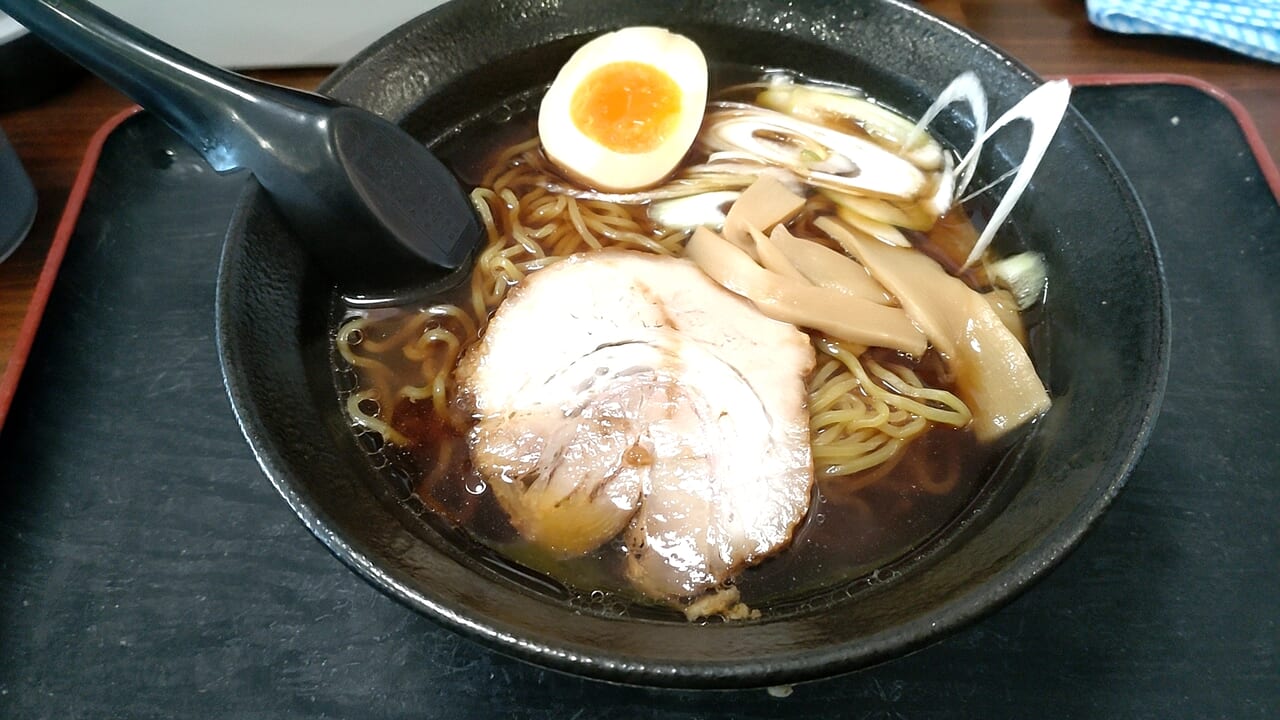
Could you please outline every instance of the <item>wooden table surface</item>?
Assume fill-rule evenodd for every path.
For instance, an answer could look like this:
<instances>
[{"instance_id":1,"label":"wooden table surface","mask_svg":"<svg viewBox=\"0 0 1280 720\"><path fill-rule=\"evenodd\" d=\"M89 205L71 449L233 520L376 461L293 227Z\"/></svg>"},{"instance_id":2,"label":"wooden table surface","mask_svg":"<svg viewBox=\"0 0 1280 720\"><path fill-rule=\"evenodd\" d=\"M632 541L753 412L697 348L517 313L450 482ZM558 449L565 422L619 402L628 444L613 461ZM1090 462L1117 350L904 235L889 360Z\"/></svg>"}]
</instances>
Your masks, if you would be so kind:
<instances>
[{"instance_id":1,"label":"wooden table surface","mask_svg":"<svg viewBox=\"0 0 1280 720\"><path fill-rule=\"evenodd\" d=\"M1088 23L1082 0L924 0L923 6L964 26L1018 58L1042 75L1113 73L1176 73L1194 76L1220 87L1241 102L1253 119L1272 158L1280 158L1280 66L1252 60L1215 47L1188 40L1117 35L1099 30ZM132 103L94 78L86 78L67 92L34 108L0 114L0 124L16 149L38 191L39 209L34 227L24 245L0 266L0 367L7 367L66 200L92 134L107 120ZM275 82L310 88L321 81L329 69L270 70L257 75Z\"/></svg>"}]
</instances>

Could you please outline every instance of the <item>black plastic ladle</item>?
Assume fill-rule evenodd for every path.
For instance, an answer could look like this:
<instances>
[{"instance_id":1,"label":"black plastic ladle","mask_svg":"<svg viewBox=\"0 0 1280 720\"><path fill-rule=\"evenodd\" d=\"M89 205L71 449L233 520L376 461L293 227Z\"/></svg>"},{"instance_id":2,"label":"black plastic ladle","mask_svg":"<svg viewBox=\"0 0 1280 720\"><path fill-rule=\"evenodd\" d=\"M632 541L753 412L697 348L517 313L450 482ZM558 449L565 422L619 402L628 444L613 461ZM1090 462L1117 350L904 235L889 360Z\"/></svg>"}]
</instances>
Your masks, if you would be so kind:
<instances>
[{"instance_id":1,"label":"black plastic ladle","mask_svg":"<svg viewBox=\"0 0 1280 720\"><path fill-rule=\"evenodd\" d=\"M420 143L392 123L370 112L323 96L261 82L205 63L151 36L84 0L0 0L0 9L156 115L202 155L217 172L250 169L314 257L325 267L345 293L388 297L403 288L432 281L466 264L483 236L474 211L453 175Z\"/></svg>"}]
</instances>

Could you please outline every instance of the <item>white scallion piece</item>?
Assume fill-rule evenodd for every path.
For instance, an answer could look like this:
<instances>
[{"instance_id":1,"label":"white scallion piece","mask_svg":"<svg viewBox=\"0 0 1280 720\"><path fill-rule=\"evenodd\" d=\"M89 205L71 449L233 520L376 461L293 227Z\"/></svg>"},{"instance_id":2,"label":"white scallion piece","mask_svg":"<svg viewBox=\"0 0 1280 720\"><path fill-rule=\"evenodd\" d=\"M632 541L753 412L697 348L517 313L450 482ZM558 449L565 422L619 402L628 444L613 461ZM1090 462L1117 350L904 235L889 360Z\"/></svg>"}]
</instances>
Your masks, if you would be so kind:
<instances>
[{"instance_id":1,"label":"white scallion piece","mask_svg":"<svg viewBox=\"0 0 1280 720\"><path fill-rule=\"evenodd\" d=\"M1060 124L1069 100L1071 88L1066 80L1057 80L1042 85L1027 95L993 123L974 145L978 147L1007 124L1023 118L1031 123L1031 135L1025 155L1008 189L999 203L964 264L966 268L980 257L993 240L996 232L1008 215L1029 183ZM976 155L972 151L957 168L964 176L976 162Z\"/></svg>"},{"instance_id":2,"label":"white scallion piece","mask_svg":"<svg viewBox=\"0 0 1280 720\"><path fill-rule=\"evenodd\" d=\"M1040 300L1043 295L1047 282L1047 273L1043 256L1034 252L1024 252L998 260L987 266L988 274L996 285L1006 288L1012 293L1019 310L1026 310Z\"/></svg>"},{"instance_id":3,"label":"white scallion piece","mask_svg":"<svg viewBox=\"0 0 1280 720\"><path fill-rule=\"evenodd\" d=\"M689 230L703 225L717 229L723 226L728 208L742 193L735 191L718 191L652 202L648 208L648 216L657 224L665 228L675 230Z\"/></svg>"},{"instance_id":4,"label":"white scallion piece","mask_svg":"<svg viewBox=\"0 0 1280 720\"><path fill-rule=\"evenodd\" d=\"M942 110L954 103L963 101L969 108L974 120L975 130L975 141L958 168L961 172L961 177L954 185L953 198L958 197L966 188L972 177L975 165L969 162L980 154L987 130L987 99L980 80L971 70L958 76L946 87L916 124L913 133L927 134L926 129Z\"/></svg>"}]
</instances>

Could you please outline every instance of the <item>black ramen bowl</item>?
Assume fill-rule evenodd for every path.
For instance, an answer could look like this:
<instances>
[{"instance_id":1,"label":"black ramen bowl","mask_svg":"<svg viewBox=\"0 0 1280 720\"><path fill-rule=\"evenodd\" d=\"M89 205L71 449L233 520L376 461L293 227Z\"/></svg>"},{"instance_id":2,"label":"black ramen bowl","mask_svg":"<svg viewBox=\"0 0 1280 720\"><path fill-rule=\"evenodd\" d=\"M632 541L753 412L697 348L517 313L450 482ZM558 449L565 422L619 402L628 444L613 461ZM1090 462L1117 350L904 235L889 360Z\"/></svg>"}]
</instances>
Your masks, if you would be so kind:
<instances>
[{"instance_id":1,"label":"black ramen bowl","mask_svg":"<svg viewBox=\"0 0 1280 720\"><path fill-rule=\"evenodd\" d=\"M738 687L798 682L865 667L923 646L1002 605L1061 560L1104 511L1136 463L1154 422L1166 378L1169 320L1159 256L1141 208L1107 149L1080 116L1070 109L1044 162L1004 230L1001 243L1037 250L1046 257L1051 284L1032 354L1055 404L1001 461L964 512L928 542L897 562L891 579L873 583L858 578L815 595L803 608L744 622L694 624L585 610L498 562L460 533L423 517L357 444L339 402L331 362L336 287L317 268L256 185L245 194L227 239L218 286L218 332L226 386L245 434L270 480L313 533L353 570L402 603L491 648L547 667L607 680L659 686ZM537 96L576 47L600 32L631 25L661 25L699 42L712 65L786 69L860 87L910 116L919 116L955 75L974 70L986 85L995 117L1040 83L1031 72L979 39L905 2L870 0L777 4L762 0L725 0L721 2L548 0L510 2L461 0L428 13L391 33L332 75L322 90L391 118L430 145L445 142L463 126L507 112ZM1020 157L1026 135L999 134L979 170L977 185L1000 176ZM937 125L944 140L967 148L970 126L958 111Z\"/></svg>"}]
</instances>

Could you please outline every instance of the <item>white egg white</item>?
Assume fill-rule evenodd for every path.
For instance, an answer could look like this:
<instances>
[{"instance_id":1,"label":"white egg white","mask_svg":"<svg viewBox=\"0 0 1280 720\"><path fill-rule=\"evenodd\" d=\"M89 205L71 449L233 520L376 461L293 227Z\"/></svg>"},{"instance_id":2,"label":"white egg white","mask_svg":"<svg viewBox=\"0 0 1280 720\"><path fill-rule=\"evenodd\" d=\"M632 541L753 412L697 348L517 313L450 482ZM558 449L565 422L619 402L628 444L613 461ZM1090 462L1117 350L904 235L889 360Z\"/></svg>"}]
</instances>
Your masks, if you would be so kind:
<instances>
[{"instance_id":1,"label":"white egg white","mask_svg":"<svg viewBox=\"0 0 1280 720\"><path fill-rule=\"evenodd\" d=\"M597 189L612 191L629 191L654 185L669 175L688 151L695 139L702 121L707 95L707 65L700 48L690 39L658 27L629 27L596 38L581 47L561 69L541 104L537 129L546 154L567 173ZM583 133L573 121L570 108L574 94L591 73L604 66L621 62L636 62L650 65L673 80L680 89L681 96L675 129L655 148L645 152L627 153L614 151Z\"/></svg>"}]
</instances>

